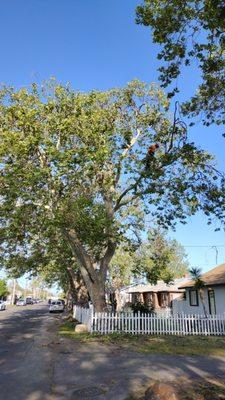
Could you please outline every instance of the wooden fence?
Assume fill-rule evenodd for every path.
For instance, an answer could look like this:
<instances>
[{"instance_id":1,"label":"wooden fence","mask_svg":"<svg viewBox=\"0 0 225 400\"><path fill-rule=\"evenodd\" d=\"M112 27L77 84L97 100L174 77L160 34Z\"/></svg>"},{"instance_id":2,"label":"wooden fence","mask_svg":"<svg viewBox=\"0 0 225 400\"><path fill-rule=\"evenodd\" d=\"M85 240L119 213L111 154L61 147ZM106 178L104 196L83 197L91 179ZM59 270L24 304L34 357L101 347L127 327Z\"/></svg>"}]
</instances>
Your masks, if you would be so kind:
<instances>
[{"instance_id":1,"label":"wooden fence","mask_svg":"<svg viewBox=\"0 0 225 400\"><path fill-rule=\"evenodd\" d=\"M96 332L103 334L118 332L137 334L158 334L185 335L225 335L225 315L221 316L210 316L206 317L198 315L193 315L189 316L185 315L178 315L163 317L152 314L130 313L125 312L119 313L98 313L93 311L93 309L85 309L75 306L74 309L74 318L87 325L91 333Z\"/></svg>"}]
</instances>

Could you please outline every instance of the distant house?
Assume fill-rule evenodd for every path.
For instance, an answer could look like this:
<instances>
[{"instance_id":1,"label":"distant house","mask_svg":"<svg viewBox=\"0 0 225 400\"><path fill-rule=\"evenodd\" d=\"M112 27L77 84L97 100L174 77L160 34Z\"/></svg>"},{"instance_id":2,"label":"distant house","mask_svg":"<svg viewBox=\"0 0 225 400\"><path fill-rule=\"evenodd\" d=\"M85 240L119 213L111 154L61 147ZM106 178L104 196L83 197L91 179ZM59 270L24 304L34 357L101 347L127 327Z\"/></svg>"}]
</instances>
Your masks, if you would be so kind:
<instances>
[{"instance_id":1,"label":"distant house","mask_svg":"<svg viewBox=\"0 0 225 400\"><path fill-rule=\"evenodd\" d=\"M161 310L170 309L172 306L172 301L176 299L182 297L185 290L177 287L189 279L185 278L182 278L180 279L175 279L172 284L167 284L163 281L158 281L156 285L148 284L138 285L134 287L129 289L129 293L131 296L131 300L132 304L139 303L143 304L147 308L154 311L158 312Z\"/></svg>"},{"instance_id":2,"label":"distant house","mask_svg":"<svg viewBox=\"0 0 225 400\"><path fill-rule=\"evenodd\" d=\"M207 314L218 315L225 313L225 264L222 264L203 274L202 275L202 279L205 285L204 292L204 302ZM202 303L199 294L199 290L196 290L195 286L195 282L192 280L190 280L185 283L178 286L180 290L185 290L185 294L182 299L178 299L173 301L173 313L184 313L188 315L194 314L203 315L204 313Z\"/></svg>"}]
</instances>

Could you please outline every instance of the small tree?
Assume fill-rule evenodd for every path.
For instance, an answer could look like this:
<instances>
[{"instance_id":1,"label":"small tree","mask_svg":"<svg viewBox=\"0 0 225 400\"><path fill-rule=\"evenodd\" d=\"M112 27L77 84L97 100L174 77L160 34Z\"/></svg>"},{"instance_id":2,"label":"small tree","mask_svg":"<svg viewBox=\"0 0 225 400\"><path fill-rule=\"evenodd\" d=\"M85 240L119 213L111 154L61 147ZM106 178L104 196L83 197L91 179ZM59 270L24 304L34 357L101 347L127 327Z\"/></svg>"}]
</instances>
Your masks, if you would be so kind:
<instances>
[{"instance_id":1,"label":"small tree","mask_svg":"<svg viewBox=\"0 0 225 400\"><path fill-rule=\"evenodd\" d=\"M8 295L8 292L9 294L7 287L7 283L4 279L0 279L0 299L4 298L3 299Z\"/></svg>"},{"instance_id":2,"label":"small tree","mask_svg":"<svg viewBox=\"0 0 225 400\"><path fill-rule=\"evenodd\" d=\"M207 313L206 309L204 292L205 286L205 284L201 277L202 275L201 269L199 268L194 267L189 270L191 276L194 281L194 287L199 293L200 298L202 305L205 318L206 316L207 318Z\"/></svg>"},{"instance_id":3,"label":"small tree","mask_svg":"<svg viewBox=\"0 0 225 400\"><path fill-rule=\"evenodd\" d=\"M135 274L144 276L150 282L154 284L160 279L168 283L172 281L173 279L182 277L188 270L188 266L189 266L186 254L183 247L175 240L168 238L165 231L159 228L153 228L148 233L148 238L140 247L137 251L134 258L135 260L135 266L133 270Z\"/></svg>"}]
</instances>

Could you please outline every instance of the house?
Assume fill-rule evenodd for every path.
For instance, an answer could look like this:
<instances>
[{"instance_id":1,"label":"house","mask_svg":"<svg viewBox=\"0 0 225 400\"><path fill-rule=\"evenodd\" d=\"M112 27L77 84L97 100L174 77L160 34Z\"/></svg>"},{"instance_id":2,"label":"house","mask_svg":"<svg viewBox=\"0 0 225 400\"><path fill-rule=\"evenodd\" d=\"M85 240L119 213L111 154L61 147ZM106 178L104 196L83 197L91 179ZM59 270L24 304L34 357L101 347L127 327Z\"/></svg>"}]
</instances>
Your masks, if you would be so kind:
<instances>
[{"instance_id":1,"label":"house","mask_svg":"<svg viewBox=\"0 0 225 400\"><path fill-rule=\"evenodd\" d=\"M130 293L130 289L131 290L137 286L136 282L127 286L121 288L120 291L121 300L121 304L124 308L125 304L133 302L132 301L132 293Z\"/></svg>"},{"instance_id":2,"label":"house","mask_svg":"<svg viewBox=\"0 0 225 400\"><path fill-rule=\"evenodd\" d=\"M172 284L167 284L163 281L158 281L156 285L148 284L138 285L130 289L129 292L132 296L131 300L133 304L137 303L137 302L142 304L147 308L154 311L159 312L160 310L171 309L172 301L178 298L182 298L184 290L177 287L188 280L188 278L182 278L180 279L175 279Z\"/></svg>"},{"instance_id":3,"label":"house","mask_svg":"<svg viewBox=\"0 0 225 400\"><path fill-rule=\"evenodd\" d=\"M112 311L116 311L114 310L120 311L129 304L130 306L131 300L131 294L129 293L129 289L137 285L134 283L127 286L125 286L119 289L114 289L106 293L106 297L108 305L112 307ZM116 305L116 309L115 307Z\"/></svg>"},{"instance_id":4,"label":"house","mask_svg":"<svg viewBox=\"0 0 225 400\"><path fill-rule=\"evenodd\" d=\"M225 263L218 266L205 273L203 273L201 278L203 281L205 286L202 291L203 296L203 300L207 314L218 315L225 313ZM172 305L174 314L184 313L188 315L194 314L197 315L204 315L204 310L199 290L196 289L194 280L189 280L189 281L179 286L180 291L185 289L185 293L182 299L178 299L173 301Z\"/></svg>"}]
</instances>

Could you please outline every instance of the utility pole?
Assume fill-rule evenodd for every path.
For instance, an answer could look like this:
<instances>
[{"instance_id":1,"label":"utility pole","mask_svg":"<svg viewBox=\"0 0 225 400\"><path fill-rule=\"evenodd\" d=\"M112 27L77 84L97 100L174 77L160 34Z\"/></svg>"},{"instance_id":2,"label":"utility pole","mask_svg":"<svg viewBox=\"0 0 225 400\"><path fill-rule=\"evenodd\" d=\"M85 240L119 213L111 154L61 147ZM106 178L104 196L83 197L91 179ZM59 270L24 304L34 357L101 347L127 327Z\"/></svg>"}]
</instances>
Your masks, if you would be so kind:
<instances>
[{"instance_id":1,"label":"utility pole","mask_svg":"<svg viewBox=\"0 0 225 400\"><path fill-rule=\"evenodd\" d=\"M16 283L16 279L13 279L13 288L11 300L11 305L14 305L15 299L16 285L17 281Z\"/></svg>"},{"instance_id":2,"label":"utility pole","mask_svg":"<svg viewBox=\"0 0 225 400\"><path fill-rule=\"evenodd\" d=\"M28 286L27 277L26 279L25 290L25 296L24 294L25 300L27 296Z\"/></svg>"},{"instance_id":3,"label":"utility pole","mask_svg":"<svg viewBox=\"0 0 225 400\"><path fill-rule=\"evenodd\" d=\"M214 249L216 253L216 266L218 263L218 248L216 246L212 246L212 249Z\"/></svg>"}]
</instances>

